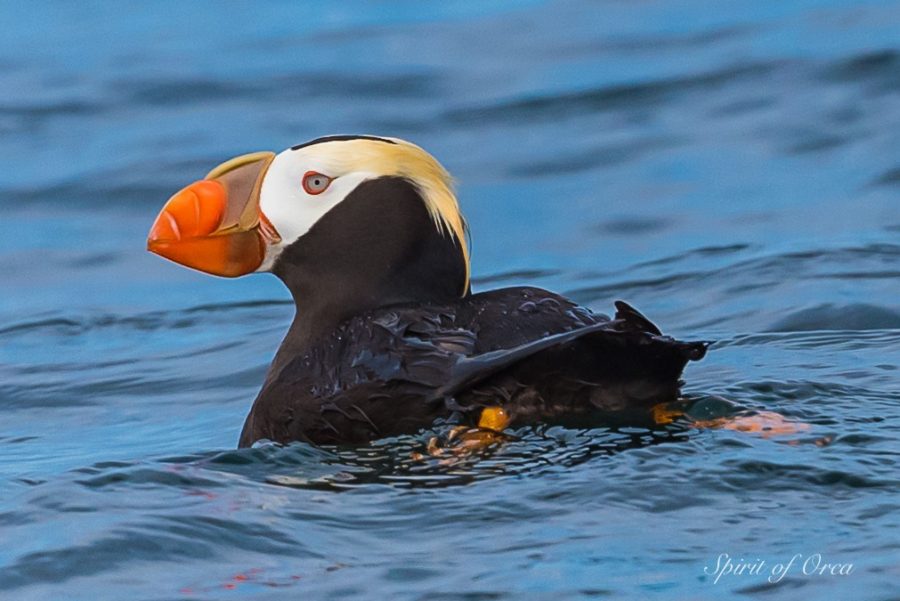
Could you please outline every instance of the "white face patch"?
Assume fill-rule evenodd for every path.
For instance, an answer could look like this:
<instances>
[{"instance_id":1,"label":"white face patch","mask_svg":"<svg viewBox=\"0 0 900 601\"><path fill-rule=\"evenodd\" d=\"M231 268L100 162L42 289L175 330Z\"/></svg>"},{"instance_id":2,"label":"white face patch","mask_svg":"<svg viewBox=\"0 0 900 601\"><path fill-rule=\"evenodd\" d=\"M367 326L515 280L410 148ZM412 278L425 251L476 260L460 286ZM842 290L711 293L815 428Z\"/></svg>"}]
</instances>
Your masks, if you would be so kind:
<instances>
[{"instance_id":1,"label":"white face patch","mask_svg":"<svg viewBox=\"0 0 900 601\"><path fill-rule=\"evenodd\" d=\"M296 150L287 150L277 155L264 177L260 192L260 209L281 236L281 241L267 249L265 260L257 271L270 271L275 261L284 249L306 233L329 211L342 201L363 181L378 177L375 173L360 171L346 172L347 167L321 153L315 153L316 145ZM304 190L303 181L304 175L312 171L333 179L328 188L318 194L311 194Z\"/></svg>"},{"instance_id":2,"label":"white face patch","mask_svg":"<svg viewBox=\"0 0 900 601\"><path fill-rule=\"evenodd\" d=\"M333 136L320 139L285 151L277 155L271 163L260 188L259 208L281 236L281 242L267 247L265 260L257 271L270 271L281 252L309 231L324 215L341 202L364 181L381 177L403 177L416 186L435 225L442 234L454 236L459 243L467 273L464 291L468 289L469 258L464 223L452 186L450 175L433 157L419 147L395 138L381 138L369 136ZM333 180L324 191L314 178L304 190L304 177L312 171Z\"/></svg>"}]
</instances>

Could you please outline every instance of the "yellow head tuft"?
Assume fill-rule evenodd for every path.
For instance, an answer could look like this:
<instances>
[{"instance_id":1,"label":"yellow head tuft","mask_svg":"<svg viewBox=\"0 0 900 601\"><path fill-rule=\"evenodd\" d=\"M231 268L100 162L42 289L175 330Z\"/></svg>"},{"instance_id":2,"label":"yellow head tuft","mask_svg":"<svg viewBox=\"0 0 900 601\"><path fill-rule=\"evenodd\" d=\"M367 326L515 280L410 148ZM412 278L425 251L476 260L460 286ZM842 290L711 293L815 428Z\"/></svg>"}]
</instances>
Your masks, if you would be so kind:
<instances>
[{"instance_id":1,"label":"yellow head tuft","mask_svg":"<svg viewBox=\"0 0 900 601\"><path fill-rule=\"evenodd\" d=\"M316 145L316 155L340 171L364 171L381 176L394 176L406 178L417 187L433 220L441 233L454 236L460 247L463 255L466 271L465 285L461 295L468 291L471 271L466 223L461 213L454 189L452 177L435 158L417 145L395 138L379 138L372 136L360 136L334 143L326 142Z\"/></svg>"}]
</instances>

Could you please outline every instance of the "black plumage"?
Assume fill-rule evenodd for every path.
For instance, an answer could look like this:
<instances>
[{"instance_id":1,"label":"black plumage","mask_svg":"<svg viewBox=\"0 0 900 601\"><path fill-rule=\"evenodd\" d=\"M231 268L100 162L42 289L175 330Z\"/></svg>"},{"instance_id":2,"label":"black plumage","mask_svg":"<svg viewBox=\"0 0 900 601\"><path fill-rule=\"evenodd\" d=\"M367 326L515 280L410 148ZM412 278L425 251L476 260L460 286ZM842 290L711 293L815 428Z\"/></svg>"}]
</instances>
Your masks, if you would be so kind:
<instances>
[{"instance_id":1,"label":"black plumage","mask_svg":"<svg viewBox=\"0 0 900 601\"><path fill-rule=\"evenodd\" d=\"M302 440L314 443L360 443L381 437L415 432L440 420L476 424L480 407L503 406L515 425L544 421L564 423L596 423L646 418L651 405L677 396L681 372L688 361L703 358L707 344L680 342L662 335L654 325L626 303L618 303L614 319L595 314L554 293L535 288L508 288L471 295L468 291L465 262L458 242L437 228L415 184L400 177L383 177L364 182L280 255L272 271L290 288L298 310L244 426L239 445L247 446L262 438L280 442Z\"/></svg>"}]
</instances>

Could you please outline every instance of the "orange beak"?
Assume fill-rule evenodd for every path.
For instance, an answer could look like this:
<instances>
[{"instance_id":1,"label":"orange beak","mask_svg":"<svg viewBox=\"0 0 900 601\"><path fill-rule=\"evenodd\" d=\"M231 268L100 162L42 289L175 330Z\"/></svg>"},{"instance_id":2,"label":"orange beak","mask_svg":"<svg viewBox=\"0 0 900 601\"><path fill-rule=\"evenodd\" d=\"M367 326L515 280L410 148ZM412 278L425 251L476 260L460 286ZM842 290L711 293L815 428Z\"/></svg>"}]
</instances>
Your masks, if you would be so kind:
<instances>
[{"instance_id":1,"label":"orange beak","mask_svg":"<svg viewBox=\"0 0 900 601\"><path fill-rule=\"evenodd\" d=\"M259 209L259 195L263 178L275 155L270 152L259 152L234 158L213 169L204 180L194 182L170 198L156 219L148 236L147 247L149 251L185 266L215 275L227 277L235 277L256 271L264 260L267 245L280 241L278 234Z\"/></svg>"}]
</instances>

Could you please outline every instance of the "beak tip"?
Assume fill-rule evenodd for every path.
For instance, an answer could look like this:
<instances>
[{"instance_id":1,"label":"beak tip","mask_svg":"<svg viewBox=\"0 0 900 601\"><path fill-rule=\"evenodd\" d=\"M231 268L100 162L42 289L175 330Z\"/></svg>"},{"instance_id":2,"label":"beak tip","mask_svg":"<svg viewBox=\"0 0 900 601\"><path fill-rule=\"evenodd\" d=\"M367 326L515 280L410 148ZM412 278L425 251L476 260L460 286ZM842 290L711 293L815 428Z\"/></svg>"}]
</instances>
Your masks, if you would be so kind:
<instances>
[{"instance_id":1,"label":"beak tip","mask_svg":"<svg viewBox=\"0 0 900 601\"><path fill-rule=\"evenodd\" d=\"M234 277L255 271L263 262L268 231L261 233L258 202L259 187L268 166L275 157L274 153L258 153L241 157L215 168L205 179L193 183L173 195L166 203L156 218L147 236L146 245L147 251L184 266L214 275ZM235 198L228 199L234 192Z\"/></svg>"}]
</instances>

